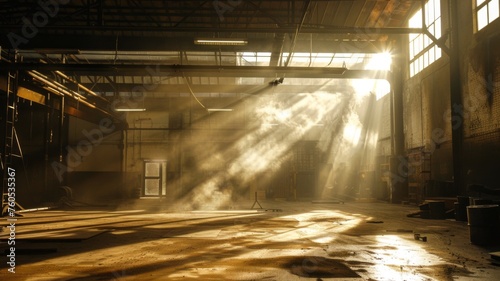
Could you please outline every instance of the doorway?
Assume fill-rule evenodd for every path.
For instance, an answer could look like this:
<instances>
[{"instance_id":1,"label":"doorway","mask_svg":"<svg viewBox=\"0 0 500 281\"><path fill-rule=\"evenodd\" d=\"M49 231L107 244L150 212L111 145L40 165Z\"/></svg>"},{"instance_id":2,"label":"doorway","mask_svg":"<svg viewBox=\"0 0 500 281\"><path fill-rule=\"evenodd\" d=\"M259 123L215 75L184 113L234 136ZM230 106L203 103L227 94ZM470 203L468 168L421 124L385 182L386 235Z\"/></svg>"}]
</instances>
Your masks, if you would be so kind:
<instances>
[{"instance_id":1,"label":"doorway","mask_svg":"<svg viewBox=\"0 0 500 281\"><path fill-rule=\"evenodd\" d=\"M142 196L147 197L166 197L166 175L167 161L163 160L145 160L143 173L144 177L143 185Z\"/></svg>"}]
</instances>

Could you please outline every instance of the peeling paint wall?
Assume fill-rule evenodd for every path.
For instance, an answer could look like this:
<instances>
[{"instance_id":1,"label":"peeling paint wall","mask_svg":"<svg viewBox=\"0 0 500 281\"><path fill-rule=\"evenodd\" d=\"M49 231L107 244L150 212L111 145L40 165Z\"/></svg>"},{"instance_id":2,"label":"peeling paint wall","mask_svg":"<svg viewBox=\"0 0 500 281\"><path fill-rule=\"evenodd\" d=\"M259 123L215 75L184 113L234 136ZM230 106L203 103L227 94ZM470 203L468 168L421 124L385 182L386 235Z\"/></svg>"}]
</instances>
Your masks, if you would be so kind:
<instances>
[{"instance_id":1,"label":"peeling paint wall","mask_svg":"<svg viewBox=\"0 0 500 281\"><path fill-rule=\"evenodd\" d=\"M497 168L500 157L500 82L500 57L498 53L500 46L500 23L498 19L479 32L474 32L474 11L471 5L459 5L459 44L461 81L450 81L449 62L448 56L443 53L443 57L420 73L406 81L404 87L404 112L405 146L407 152L418 150L424 150L431 153L431 179L439 181L453 181L453 163L451 139L451 134L459 122L464 126L463 173L465 177L465 184L478 183L496 187L499 179ZM462 87L463 111L462 117L451 121L451 110L460 110L457 106L450 106L450 83L460 83ZM443 35L448 29L448 13L446 1L442 1L443 27Z\"/></svg>"},{"instance_id":2,"label":"peeling paint wall","mask_svg":"<svg viewBox=\"0 0 500 281\"><path fill-rule=\"evenodd\" d=\"M476 183L483 184L493 187L498 187L498 162L500 158L500 55L498 51L500 47L500 36L498 20L476 34L467 49L468 60L464 61L463 66L464 79L467 83L463 90L464 94L464 148L466 152L465 156L464 171L468 183Z\"/></svg>"}]
</instances>

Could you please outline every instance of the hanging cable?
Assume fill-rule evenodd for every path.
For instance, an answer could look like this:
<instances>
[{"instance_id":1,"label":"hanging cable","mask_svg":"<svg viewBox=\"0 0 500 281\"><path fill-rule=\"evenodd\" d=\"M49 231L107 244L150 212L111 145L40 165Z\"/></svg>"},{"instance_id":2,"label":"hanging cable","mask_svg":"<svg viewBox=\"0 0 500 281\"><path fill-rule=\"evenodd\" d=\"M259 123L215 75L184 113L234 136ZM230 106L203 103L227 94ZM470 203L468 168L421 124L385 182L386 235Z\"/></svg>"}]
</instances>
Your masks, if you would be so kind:
<instances>
[{"instance_id":1,"label":"hanging cable","mask_svg":"<svg viewBox=\"0 0 500 281\"><path fill-rule=\"evenodd\" d=\"M190 92L190 93L193 97L198 103L202 108L206 109L206 108L201 102L195 95L190 86L189 82L183 72L183 77Z\"/></svg>"},{"instance_id":2,"label":"hanging cable","mask_svg":"<svg viewBox=\"0 0 500 281\"><path fill-rule=\"evenodd\" d=\"M114 56L113 65L115 65L118 57L118 35L116 36L115 45L115 52Z\"/></svg>"},{"instance_id":3,"label":"hanging cable","mask_svg":"<svg viewBox=\"0 0 500 281\"><path fill-rule=\"evenodd\" d=\"M294 35L292 39L290 51L286 61L285 62L284 66L287 68L292 58L296 44L298 36L304 24L306 17L308 13L309 7L310 9L311 0L309 0L306 4L305 2L304 10L300 23L297 27Z\"/></svg>"}]
</instances>

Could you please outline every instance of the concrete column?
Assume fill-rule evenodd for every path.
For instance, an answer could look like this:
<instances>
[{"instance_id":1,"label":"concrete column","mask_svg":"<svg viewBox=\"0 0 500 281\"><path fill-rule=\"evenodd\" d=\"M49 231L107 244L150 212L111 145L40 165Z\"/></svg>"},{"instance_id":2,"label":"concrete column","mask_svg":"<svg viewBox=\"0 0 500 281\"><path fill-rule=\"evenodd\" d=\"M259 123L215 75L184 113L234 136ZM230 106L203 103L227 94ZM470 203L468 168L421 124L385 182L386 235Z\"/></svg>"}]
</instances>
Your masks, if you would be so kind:
<instances>
[{"instance_id":1,"label":"concrete column","mask_svg":"<svg viewBox=\"0 0 500 281\"><path fill-rule=\"evenodd\" d=\"M405 156L404 142L403 105L403 76L404 74L403 67L405 63L404 59L407 57L403 53L402 44L403 40L398 40L396 51L393 56L392 67L390 76L391 92L390 103L391 101L391 124L392 152L390 164L391 178L390 185L390 199L391 203L398 203L404 200L408 196L407 175L407 162Z\"/></svg>"},{"instance_id":2,"label":"concrete column","mask_svg":"<svg viewBox=\"0 0 500 281\"><path fill-rule=\"evenodd\" d=\"M451 111L452 139L453 168L454 186L457 193L461 194L465 193L464 179L462 171L463 153L463 115L463 106L460 68L459 47L459 36L460 32L459 28L458 5L462 4L462 1L449 0L450 26L451 31L450 58L450 89Z\"/></svg>"}]
</instances>

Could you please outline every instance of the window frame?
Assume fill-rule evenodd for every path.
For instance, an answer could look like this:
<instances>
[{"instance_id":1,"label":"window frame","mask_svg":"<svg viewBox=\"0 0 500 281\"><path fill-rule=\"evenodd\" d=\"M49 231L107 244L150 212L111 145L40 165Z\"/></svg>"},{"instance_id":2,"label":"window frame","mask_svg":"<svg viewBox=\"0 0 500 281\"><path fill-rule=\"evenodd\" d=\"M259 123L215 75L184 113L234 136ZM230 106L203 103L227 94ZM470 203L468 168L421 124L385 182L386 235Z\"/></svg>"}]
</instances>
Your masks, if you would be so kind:
<instances>
[{"instance_id":1,"label":"window frame","mask_svg":"<svg viewBox=\"0 0 500 281\"><path fill-rule=\"evenodd\" d=\"M416 75L435 62L439 60L442 56L442 51L427 35L423 33L417 34L409 34L409 53L408 51L409 59L409 76L412 77ZM437 38L440 38L442 34L442 13L442 9L440 0L428 0L425 4L425 28ZM409 27L412 27L412 21L415 17L419 18L420 26L424 24L422 20L422 13L424 9L420 8L410 19L408 22ZM437 13L435 9L439 7L439 11ZM429 8L432 3L432 9Z\"/></svg>"},{"instance_id":2,"label":"window frame","mask_svg":"<svg viewBox=\"0 0 500 281\"><path fill-rule=\"evenodd\" d=\"M483 2L479 5L477 4L479 0L474 0L473 2L474 7L473 8L474 12L475 24L474 29L475 27L475 32L479 32L479 31L483 30L493 22L499 18L500 18L500 0L482 0ZM491 12L490 11L490 4L495 1L497 1L497 5L498 9L496 18L490 19ZM486 22L486 24L480 28L479 23L479 19L483 17L479 17L479 12L484 9L486 9L486 13L485 16L487 17Z\"/></svg>"}]
</instances>

